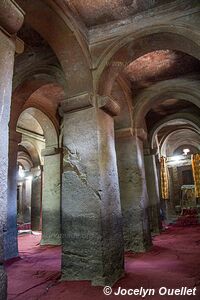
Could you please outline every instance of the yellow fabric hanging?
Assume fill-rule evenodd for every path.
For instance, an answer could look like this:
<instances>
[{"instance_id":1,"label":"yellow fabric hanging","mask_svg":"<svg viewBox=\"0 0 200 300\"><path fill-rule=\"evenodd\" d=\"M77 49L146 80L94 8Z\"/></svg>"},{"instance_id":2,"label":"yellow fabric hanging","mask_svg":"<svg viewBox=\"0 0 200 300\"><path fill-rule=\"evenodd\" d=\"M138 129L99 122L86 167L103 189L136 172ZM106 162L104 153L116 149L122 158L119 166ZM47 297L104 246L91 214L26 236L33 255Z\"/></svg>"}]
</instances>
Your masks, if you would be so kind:
<instances>
[{"instance_id":1,"label":"yellow fabric hanging","mask_svg":"<svg viewBox=\"0 0 200 300\"><path fill-rule=\"evenodd\" d=\"M163 155L160 159L161 175L161 192L162 198L166 200L169 199L169 181L168 170L166 162L166 157L163 157Z\"/></svg>"},{"instance_id":2,"label":"yellow fabric hanging","mask_svg":"<svg viewBox=\"0 0 200 300\"><path fill-rule=\"evenodd\" d=\"M200 154L195 154L191 156L192 164L193 175L195 184L195 195L198 199L200 196Z\"/></svg>"}]
</instances>

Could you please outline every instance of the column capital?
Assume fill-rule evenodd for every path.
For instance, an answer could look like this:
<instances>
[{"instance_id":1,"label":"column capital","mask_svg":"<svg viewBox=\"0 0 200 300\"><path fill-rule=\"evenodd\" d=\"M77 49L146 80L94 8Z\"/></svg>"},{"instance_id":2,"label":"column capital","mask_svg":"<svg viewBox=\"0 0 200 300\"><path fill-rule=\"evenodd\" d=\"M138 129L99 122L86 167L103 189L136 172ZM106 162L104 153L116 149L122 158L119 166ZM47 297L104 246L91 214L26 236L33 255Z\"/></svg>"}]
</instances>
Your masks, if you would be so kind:
<instances>
[{"instance_id":1,"label":"column capital","mask_svg":"<svg viewBox=\"0 0 200 300\"><path fill-rule=\"evenodd\" d=\"M158 150L156 149L148 148L144 148L144 155L147 156L154 156L158 154Z\"/></svg>"},{"instance_id":2,"label":"column capital","mask_svg":"<svg viewBox=\"0 0 200 300\"><path fill-rule=\"evenodd\" d=\"M115 130L115 136L117 139L124 138L132 137L134 135L133 130L133 128L129 127L128 128L124 128Z\"/></svg>"},{"instance_id":3,"label":"column capital","mask_svg":"<svg viewBox=\"0 0 200 300\"><path fill-rule=\"evenodd\" d=\"M4 32L5 31L11 35L16 34L23 24L24 18L25 13L14 0L2 0L4 1L0 1L0 26Z\"/></svg>"},{"instance_id":4,"label":"column capital","mask_svg":"<svg viewBox=\"0 0 200 300\"><path fill-rule=\"evenodd\" d=\"M41 155L41 156L45 157L46 156L50 156L61 153L61 148L51 147L43 149L42 148Z\"/></svg>"},{"instance_id":5,"label":"column capital","mask_svg":"<svg viewBox=\"0 0 200 300\"><path fill-rule=\"evenodd\" d=\"M116 116L118 115L120 111L120 107L119 105L112 97L108 96L95 95L91 93L83 93L85 94L80 94L70 98L63 100L60 104L59 112L62 118L65 112L66 113L70 113L86 109L93 107L97 107L97 108L101 109L107 113L112 116Z\"/></svg>"},{"instance_id":6,"label":"column capital","mask_svg":"<svg viewBox=\"0 0 200 300\"><path fill-rule=\"evenodd\" d=\"M142 141L146 140L147 136L147 135L146 131L142 128L135 128L127 127L129 128L124 128L116 130L115 133L115 137L117 138L121 138L136 137L140 138Z\"/></svg>"},{"instance_id":7,"label":"column capital","mask_svg":"<svg viewBox=\"0 0 200 300\"><path fill-rule=\"evenodd\" d=\"M117 116L120 112L120 107L119 105L112 97L108 96L103 96L97 95L97 104L98 108L102 109L104 111L110 115L114 117L115 116Z\"/></svg>"},{"instance_id":8,"label":"column capital","mask_svg":"<svg viewBox=\"0 0 200 300\"><path fill-rule=\"evenodd\" d=\"M134 131L134 135L136 136L143 141L145 141L147 138L147 132L143 129L145 128L135 128Z\"/></svg>"},{"instance_id":9,"label":"column capital","mask_svg":"<svg viewBox=\"0 0 200 300\"><path fill-rule=\"evenodd\" d=\"M41 170L40 166L36 167L31 168L31 174L35 177L37 177L41 175Z\"/></svg>"},{"instance_id":10,"label":"column capital","mask_svg":"<svg viewBox=\"0 0 200 300\"><path fill-rule=\"evenodd\" d=\"M92 94L88 93L83 93L85 94L80 94L66 99L61 102L60 105L59 109L59 113L62 118L65 113L70 113L81 110L86 109L93 106L93 98Z\"/></svg>"}]
</instances>

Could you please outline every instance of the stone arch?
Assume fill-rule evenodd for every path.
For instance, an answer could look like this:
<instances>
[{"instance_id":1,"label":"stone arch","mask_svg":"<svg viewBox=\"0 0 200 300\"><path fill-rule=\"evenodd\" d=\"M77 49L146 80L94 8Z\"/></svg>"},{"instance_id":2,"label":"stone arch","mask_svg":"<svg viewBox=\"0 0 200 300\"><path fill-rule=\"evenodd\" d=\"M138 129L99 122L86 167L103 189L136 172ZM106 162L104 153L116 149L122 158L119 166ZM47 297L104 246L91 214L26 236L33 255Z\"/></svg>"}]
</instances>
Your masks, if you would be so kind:
<instances>
[{"instance_id":1,"label":"stone arch","mask_svg":"<svg viewBox=\"0 0 200 300\"><path fill-rule=\"evenodd\" d=\"M23 110L30 107L34 107L40 110L49 117L52 121L58 133L59 131L59 121L57 117L57 108L59 104L58 102L56 108L54 104L54 109L50 110L48 106L40 101L33 101L30 99L32 95L41 89L52 85L59 86L62 91L61 100L64 96L65 91L64 90L64 83L56 77L54 71L46 73L47 70L35 70L33 74L26 74L28 79L24 80L22 79L14 81L14 86L15 88L13 92L12 99L11 107L10 120L9 124L10 130L15 130L19 117Z\"/></svg>"},{"instance_id":2,"label":"stone arch","mask_svg":"<svg viewBox=\"0 0 200 300\"><path fill-rule=\"evenodd\" d=\"M24 114L28 114L32 116L37 122L40 126L42 130L44 136L45 142L45 148L40 148L42 159L43 168L42 179L43 177L42 192L42 239L41 244L48 244L55 245L60 244L60 195L61 173L61 152L59 148L59 135L54 124L50 118L44 112L37 108L33 107L26 107L20 115L19 118ZM37 202L39 206L39 203L37 193L36 194L35 189L41 193L41 189L39 187L41 181L41 177L35 176L33 179L33 183L34 187L32 191L32 201L33 203ZM24 139L22 145L26 146L27 150L29 150L36 161L36 157L34 157L34 149L29 142Z\"/></svg>"},{"instance_id":3,"label":"stone arch","mask_svg":"<svg viewBox=\"0 0 200 300\"><path fill-rule=\"evenodd\" d=\"M58 135L55 127L53 123L46 114L37 108L33 107L28 107L30 108L26 108L22 113L26 112L32 115L37 121L40 125L44 133L45 143L46 141L46 147L58 147Z\"/></svg>"},{"instance_id":4,"label":"stone arch","mask_svg":"<svg viewBox=\"0 0 200 300\"><path fill-rule=\"evenodd\" d=\"M185 130L189 131L188 130L192 133L196 135L196 139L195 140L193 136L188 136L187 139L183 136L178 139L177 140L174 144L173 142L173 146L170 153L173 153L174 151L174 150L183 145L187 145L185 144L191 145L197 148L198 149L200 149L199 143L200 139L200 135L199 131L198 133L192 129L176 129L178 130L174 130L167 135L163 141L161 147L161 155L167 156L167 152L166 145L169 139L170 138L174 135L176 135L185 131ZM199 139L199 141L196 140Z\"/></svg>"},{"instance_id":5,"label":"stone arch","mask_svg":"<svg viewBox=\"0 0 200 300\"><path fill-rule=\"evenodd\" d=\"M199 131L194 127L190 125L186 125L184 126L179 126L175 129L171 129L166 132L160 140L159 149L162 148L163 144L165 143L166 139L169 135L174 133L174 132L186 130L190 130L191 132L199 134Z\"/></svg>"},{"instance_id":6,"label":"stone arch","mask_svg":"<svg viewBox=\"0 0 200 300\"><path fill-rule=\"evenodd\" d=\"M23 85L27 84L32 81L39 84L39 82L43 82L47 84L48 83L56 82L62 86L64 91L65 87L65 79L63 71L58 67L60 66L47 65L49 64L45 65L44 63L38 66L34 66L30 69L24 68L25 69L18 73L14 73L13 84L13 91L17 91L15 90L20 89L24 86ZM30 88L32 91L31 87Z\"/></svg>"},{"instance_id":7,"label":"stone arch","mask_svg":"<svg viewBox=\"0 0 200 300\"><path fill-rule=\"evenodd\" d=\"M188 78L183 78L179 79L173 79L160 82L144 90L144 92L140 93L136 99L136 104L134 108L133 115L134 128L141 128L143 125L143 121L145 116L154 103L158 103L168 99L172 97L176 99L185 100L192 103L200 109L200 84L199 80Z\"/></svg>"},{"instance_id":8,"label":"stone arch","mask_svg":"<svg viewBox=\"0 0 200 300\"><path fill-rule=\"evenodd\" d=\"M26 150L30 156L32 164L32 167L36 167L40 165L41 163L40 155L39 154L34 144L29 141L22 141L19 145L21 150L22 150L24 149L24 153ZM19 157L18 155L18 159L19 161Z\"/></svg>"},{"instance_id":9,"label":"stone arch","mask_svg":"<svg viewBox=\"0 0 200 300\"><path fill-rule=\"evenodd\" d=\"M41 171L36 167L32 169L34 175L32 181L33 186L32 193L32 199L33 203L38 203L38 209L40 205L40 198L42 198L42 244L60 244L60 178L61 156L58 139L59 135L60 119L57 111L59 103L64 98L65 92L65 81L62 72L59 68L46 65L42 65L32 70L27 70L22 74L17 74L20 76L15 76L14 85L14 90L12 99L10 124L10 131L15 131L16 129L18 120L23 112L28 112L35 118L42 128L45 140L44 151L40 145L38 149L42 166ZM37 218L37 223L35 228L38 228L41 220ZM43 185L41 190L41 175L43 179ZM13 197L13 202L16 202L16 197ZM51 93L51 92L55 91L55 95ZM45 92L50 92L50 94L45 94ZM52 231L54 234L52 237Z\"/></svg>"},{"instance_id":10,"label":"stone arch","mask_svg":"<svg viewBox=\"0 0 200 300\"><path fill-rule=\"evenodd\" d=\"M92 79L90 69L90 58L89 52L85 44L82 42L80 47L80 39L77 41L77 35L74 34L75 28L68 18L61 15L61 10L57 5L56 9L57 13L53 10L56 8L46 4L42 1L38 0L36 6L34 1L19 0L18 2L26 13L26 22L46 40L56 55L60 63L65 74L66 86L66 95L69 97L89 91L92 91ZM67 18L68 22L66 22L66 18ZM69 23L71 24L69 28Z\"/></svg>"},{"instance_id":11,"label":"stone arch","mask_svg":"<svg viewBox=\"0 0 200 300\"><path fill-rule=\"evenodd\" d=\"M157 25L148 26L133 32L120 39L115 40L99 59L98 64L98 68L96 72L96 86L100 94L110 94L115 80L121 71L130 63L139 57L156 50L177 50L190 55L200 60L199 50L200 48L200 39L197 30L191 26L184 27L179 25L171 26L171 24L155 24Z\"/></svg>"},{"instance_id":12,"label":"stone arch","mask_svg":"<svg viewBox=\"0 0 200 300\"><path fill-rule=\"evenodd\" d=\"M22 151L18 151L17 162L18 167L20 166L25 170L26 170L30 171L33 166L32 160L31 159L29 155L28 154L28 153Z\"/></svg>"},{"instance_id":13,"label":"stone arch","mask_svg":"<svg viewBox=\"0 0 200 300\"><path fill-rule=\"evenodd\" d=\"M171 151L169 156L173 155L174 151L179 147L186 145L184 144L188 144L189 143L187 143L183 141L184 142L178 143L175 145L174 146L173 150ZM200 150L199 143L195 141L192 139L190 139L189 142L190 146L191 145L197 149L198 149L198 151ZM165 156L167 155L166 153Z\"/></svg>"},{"instance_id":14,"label":"stone arch","mask_svg":"<svg viewBox=\"0 0 200 300\"><path fill-rule=\"evenodd\" d=\"M42 186L41 163L41 159L37 147L34 143L27 140L22 140L18 146L17 160L18 172L20 165L23 170L22 176L18 176L17 185L17 191L18 189L17 197L18 217L18 221L23 224L23 222L28 223L32 230L40 230L41 216L41 208L42 200L41 196Z\"/></svg>"},{"instance_id":15,"label":"stone arch","mask_svg":"<svg viewBox=\"0 0 200 300\"><path fill-rule=\"evenodd\" d=\"M199 149L192 145L182 144L180 145L182 146L180 146L174 150L173 155L174 156L178 155L177 154L177 151L179 156L181 150L181 155L182 153L183 148L188 148L188 145L190 149L188 150L190 150L189 154L194 154L199 152Z\"/></svg>"},{"instance_id":16,"label":"stone arch","mask_svg":"<svg viewBox=\"0 0 200 300\"><path fill-rule=\"evenodd\" d=\"M198 117L193 114L185 112L181 113L177 113L166 117L160 121L156 123L156 124L151 130L149 134L149 143L152 150L154 147L154 142L156 134L164 127L174 123L174 121L178 122L179 123L184 123L184 125L187 129L188 125L196 131L200 131L200 121Z\"/></svg>"}]
</instances>

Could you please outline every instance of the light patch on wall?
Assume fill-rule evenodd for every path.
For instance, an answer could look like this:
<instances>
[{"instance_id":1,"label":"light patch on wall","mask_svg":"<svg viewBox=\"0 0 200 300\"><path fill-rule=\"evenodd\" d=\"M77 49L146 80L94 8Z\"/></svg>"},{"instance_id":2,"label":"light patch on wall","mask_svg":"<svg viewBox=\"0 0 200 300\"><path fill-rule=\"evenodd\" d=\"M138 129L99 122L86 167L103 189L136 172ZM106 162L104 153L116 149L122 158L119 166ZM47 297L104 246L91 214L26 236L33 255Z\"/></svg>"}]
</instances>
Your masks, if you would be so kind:
<instances>
[{"instance_id":1,"label":"light patch on wall","mask_svg":"<svg viewBox=\"0 0 200 300\"><path fill-rule=\"evenodd\" d=\"M186 148L187 149L183 149L183 151L184 155L188 155L188 154L190 151L190 149Z\"/></svg>"},{"instance_id":2,"label":"light patch on wall","mask_svg":"<svg viewBox=\"0 0 200 300\"><path fill-rule=\"evenodd\" d=\"M182 155L176 155L178 156L174 156L170 159L173 160L171 161L178 162L182 159L183 159Z\"/></svg>"},{"instance_id":3,"label":"light patch on wall","mask_svg":"<svg viewBox=\"0 0 200 300\"><path fill-rule=\"evenodd\" d=\"M20 178L24 178L25 177L25 173L21 165L20 167L19 165L18 174Z\"/></svg>"}]
</instances>

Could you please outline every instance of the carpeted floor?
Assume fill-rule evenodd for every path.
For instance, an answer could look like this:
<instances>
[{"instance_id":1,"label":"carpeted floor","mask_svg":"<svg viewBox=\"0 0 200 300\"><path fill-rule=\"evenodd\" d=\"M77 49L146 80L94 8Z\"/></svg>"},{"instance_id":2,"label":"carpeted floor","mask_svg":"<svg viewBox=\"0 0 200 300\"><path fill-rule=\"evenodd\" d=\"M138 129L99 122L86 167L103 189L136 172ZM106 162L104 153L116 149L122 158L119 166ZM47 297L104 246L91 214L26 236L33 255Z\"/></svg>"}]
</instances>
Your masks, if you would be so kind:
<instances>
[{"instance_id":1,"label":"carpeted floor","mask_svg":"<svg viewBox=\"0 0 200 300\"><path fill-rule=\"evenodd\" d=\"M155 289L155 296L146 296L145 299L162 300L172 300L176 299L191 300L200 300L200 225L188 227L171 227L159 236L155 237L153 241L154 246L148 253L142 254L127 254L125 260L125 265L126 275L113 287L113 291L117 291L118 287L127 288L125 289L148 288ZM8 281L8 300L34 300L38 299L47 300L76 300L131 299L140 300L143 296L117 296L113 295L109 296L104 295L101 287L91 287L90 282L59 282L60 272L60 261L61 251L60 247L39 247L40 236L27 234L19 236L20 259L7 263ZM186 287L191 288L197 287L197 296L162 296L158 294L159 287L176 288Z\"/></svg>"}]
</instances>

